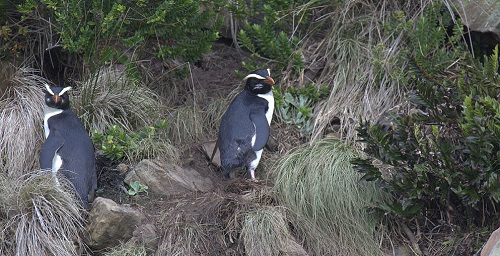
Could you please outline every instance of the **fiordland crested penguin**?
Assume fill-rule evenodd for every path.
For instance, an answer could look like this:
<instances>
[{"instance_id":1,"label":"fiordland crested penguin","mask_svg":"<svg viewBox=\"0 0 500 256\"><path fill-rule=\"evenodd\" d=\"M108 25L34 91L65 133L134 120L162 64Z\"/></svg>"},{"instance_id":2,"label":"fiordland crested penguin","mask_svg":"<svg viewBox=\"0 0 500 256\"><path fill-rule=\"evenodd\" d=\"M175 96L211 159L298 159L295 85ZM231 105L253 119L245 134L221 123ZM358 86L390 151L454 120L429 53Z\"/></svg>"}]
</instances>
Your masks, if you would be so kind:
<instances>
[{"instance_id":1,"label":"fiordland crested penguin","mask_svg":"<svg viewBox=\"0 0 500 256\"><path fill-rule=\"evenodd\" d=\"M72 88L46 85L45 94L44 121L45 140L40 155L40 165L41 169L51 171L55 173L59 172L63 173L73 186L85 209L89 209L89 204L93 199L95 190L97 189L97 176L95 166L95 156L94 147L90 138L82 123L70 108L69 96L67 92Z\"/></svg>"},{"instance_id":2,"label":"fiordland crested penguin","mask_svg":"<svg viewBox=\"0 0 500 256\"><path fill-rule=\"evenodd\" d=\"M233 100L222 117L219 129L218 140L218 147L220 151L222 173L226 179L230 177L230 173L233 169L244 167L246 168L251 179L255 181L255 171L261 158L263 149L268 140L270 132L270 125L274 109L274 100L272 88L275 82L271 77L269 69L259 69L251 73L244 78L246 82L244 89Z\"/></svg>"}]
</instances>

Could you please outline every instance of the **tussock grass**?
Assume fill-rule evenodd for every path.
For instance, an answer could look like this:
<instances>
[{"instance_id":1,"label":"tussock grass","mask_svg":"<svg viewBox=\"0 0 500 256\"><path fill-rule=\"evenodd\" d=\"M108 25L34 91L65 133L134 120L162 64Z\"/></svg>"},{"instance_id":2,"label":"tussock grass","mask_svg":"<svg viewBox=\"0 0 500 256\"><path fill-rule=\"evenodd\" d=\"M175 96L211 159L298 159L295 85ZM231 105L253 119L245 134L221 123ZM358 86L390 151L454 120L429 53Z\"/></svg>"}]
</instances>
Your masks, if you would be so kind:
<instances>
[{"instance_id":1,"label":"tussock grass","mask_svg":"<svg viewBox=\"0 0 500 256\"><path fill-rule=\"evenodd\" d=\"M82 251L83 240L80 236L83 229L83 212L69 182L62 177L57 177L61 185L56 185L54 173L37 171L18 176L0 174L0 191L2 195L0 199L1 230L0 255L79 255Z\"/></svg>"},{"instance_id":2,"label":"tussock grass","mask_svg":"<svg viewBox=\"0 0 500 256\"><path fill-rule=\"evenodd\" d=\"M266 195L269 191L269 186L245 180L235 179L221 185L220 190L204 194L200 194L194 197L192 194L170 200L168 206L164 206L158 220L160 228L163 232L156 255L239 255L243 248L242 232L247 214L257 208L257 204L267 204L269 199Z\"/></svg>"},{"instance_id":3,"label":"tussock grass","mask_svg":"<svg viewBox=\"0 0 500 256\"><path fill-rule=\"evenodd\" d=\"M215 231L216 227L211 223L205 223L194 215L187 213L176 211L177 207L162 212L162 221L161 219L163 233L161 241L155 254L159 256L166 255L196 255L200 253L213 251L210 249L215 243L221 241L213 241L213 237L218 233ZM178 203L178 207L182 207L190 202L183 201Z\"/></svg>"},{"instance_id":4,"label":"tussock grass","mask_svg":"<svg viewBox=\"0 0 500 256\"><path fill-rule=\"evenodd\" d=\"M38 150L41 148L43 135L43 106L44 102L42 90L43 84L48 81L37 75L37 70L27 68L10 68L15 72L8 74L3 74L6 79L2 87L5 91L0 100L0 151L2 155L0 159L0 166L10 173L24 174L26 170L35 169L38 165Z\"/></svg>"},{"instance_id":5,"label":"tussock grass","mask_svg":"<svg viewBox=\"0 0 500 256\"><path fill-rule=\"evenodd\" d=\"M239 88L233 90L225 95L220 95L213 99L211 99L209 103L205 106L204 111L204 118L205 118L204 122L207 124L205 129L216 136L218 131L221 119L228 107L233 98L243 89Z\"/></svg>"},{"instance_id":6,"label":"tussock grass","mask_svg":"<svg viewBox=\"0 0 500 256\"><path fill-rule=\"evenodd\" d=\"M268 206L264 206L258 208L255 210L246 214L243 224L242 235L246 255L252 256L267 255L283 255L283 251L286 251L285 247L288 245L289 240L293 238L288 229L288 221L283 209L280 210L278 207Z\"/></svg>"},{"instance_id":7,"label":"tussock grass","mask_svg":"<svg viewBox=\"0 0 500 256\"><path fill-rule=\"evenodd\" d=\"M167 119L172 125L170 131L170 138L173 144L179 146L184 145L188 145L193 143L198 142L207 138L207 134L205 134L202 109L197 105L184 105L176 108L168 112L170 112Z\"/></svg>"},{"instance_id":8,"label":"tussock grass","mask_svg":"<svg viewBox=\"0 0 500 256\"><path fill-rule=\"evenodd\" d=\"M128 77L125 73L112 68L102 68L85 80L79 83L79 88L73 91L72 104L75 111L82 121L85 127L91 132L95 130L102 132L108 127L112 125L118 125L129 131L149 125L161 117L162 104L156 94L138 81Z\"/></svg>"},{"instance_id":9,"label":"tussock grass","mask_svg":"<svg viewBox=\"0 0 500 256\"><path fill-rule=\"evenodd\" d=\"M202 92L198 92L197 97L200 101L191 100L180 106L178 106L169 111L168 119L172 126L170 133L170 137L174 145L198 143L205 140L216 139L220 121L230 102L241 89L231 91L228 95L223 95L206 100Z\"/></svg>"},{"instance_id":10,"label":"tussock grass","mask_svg":"<svg viewBox=\"0 0 500 256\"><path fill-rule=\"evenodd\" d=\"M332 89L329 98L317 107L312 139L316 140L322 138L332 120L339 118L341 126L340 132L342 137L352 141L356 139L356 126L360 116L365 120L376 120L380 115L403 102L403 97L406 90L404 81L406 62L396 62L398 56L405 46L402 35L387 31L384 27L395 12L400 11L405 14L407 19L415 19L421 11L431 0L416 2L379 1L359 0L348 0L339 5L331 6L325 5L318 9L318 13L323 13L315 23L316 28L328 27L327 32L319 43L317 34L305 39L302 50L310 54L310 63L324 63L324 68L315 84L328 86Z\"/></svg>"},{"instance_id":11,"label":"tussock grass","mask_svg":"<svg viewBox=\"0 0 500 256\"><path fill-rule=\"evenodd\" d=\"M272 169L272 174L275 178L275 189L278 197L284 206L297 215L290 217L297 232L296 236L299 241L304 241L305 248L313 255L381 255L378 243L379 236L376 230L378 221L368 208L375 205L376 201L384 200L386 196L372 183L358 182L361 176L351 167L350 160L360 154L348 145L334 138L327 138L313 143L309 146L302 146L288 153L278 160Z\"/></svg>"},{"instance_id":12,"label":"tussock grass","mask_svg":"<svg viewBox=\"0 0 500 256\"><path fill-rule=\"evenodd\" d=\"M146 248L143 246L137 245L134 243L126 243L121 245L111 249L111 250L103 254L105 256L144 256L148 255Z\"/></svg>"},{"instance_id":13,"label":"tussock grass","mask_svg":"<svg viewBox=\"0 0 500 256\"><path fill-rule=\"evenodd\" d=\"M180 164L180 156L179 151L172 143L167 137L166 131L159 131L156 133L162 133L155 136L150 136L146 138L139 140L135 143L127 150L126 154L128 159L132 161L139 161L143 159L152 159L157 158L168 159L170 163L175 163Z\"/></svg>"}]
</instances>

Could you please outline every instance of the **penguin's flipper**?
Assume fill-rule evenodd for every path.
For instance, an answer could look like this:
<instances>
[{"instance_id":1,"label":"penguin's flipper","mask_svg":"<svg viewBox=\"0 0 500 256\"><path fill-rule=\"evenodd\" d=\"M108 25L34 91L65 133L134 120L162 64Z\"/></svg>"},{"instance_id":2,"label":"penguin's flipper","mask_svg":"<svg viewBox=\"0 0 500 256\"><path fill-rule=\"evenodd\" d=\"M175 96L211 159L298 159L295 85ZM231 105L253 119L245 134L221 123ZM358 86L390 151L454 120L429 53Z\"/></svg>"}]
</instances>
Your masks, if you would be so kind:
<instances>
[{"instance_id":1,"label":"penguin's flipper","mask_svg":"<svg viewBox=\"0 0 500 256\"><path fill-rule=\"evenodd\" d=\"M253 123L255 127L255 133L256 137L255 142L252 148L255 151L261 150L267 143L269 137L270 131L270 129L268 121L264 113L252 113L254 114L250 114L250 118Z\"/></svg>"},{"instance_id":2,"label":"penguin's flipper","mask_svg":"<svg viewBox=\"0 0 500 256\"><path fill-rule=\"evenodd\" d=\"M52 168L53 160L56 153L64 144L64 140L62 136L57 130L52 130L43 145L40 154L40 166L42 170L51 170Z\"/></svg>"}]
</instances>

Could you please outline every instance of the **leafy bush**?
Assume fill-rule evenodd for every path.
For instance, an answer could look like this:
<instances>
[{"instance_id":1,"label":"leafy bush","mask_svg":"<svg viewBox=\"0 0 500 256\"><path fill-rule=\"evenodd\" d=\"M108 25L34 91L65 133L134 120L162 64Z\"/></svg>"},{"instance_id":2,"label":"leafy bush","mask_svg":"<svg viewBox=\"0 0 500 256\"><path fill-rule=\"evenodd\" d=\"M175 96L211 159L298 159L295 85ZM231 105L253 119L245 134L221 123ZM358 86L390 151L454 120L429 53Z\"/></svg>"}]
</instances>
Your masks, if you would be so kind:
<instances>
[{"instance_id":1,"label":"leafy bush","mask_svg":"<svg viewBox=\"0 0 500 256\"><path fill-rule=\"evenodd\" d=\"M183 59L189 61L196 60L204 53L208 52L213 41L217 39L220 19L216 18L216 11L224 1L157 0L123 1L119 0L101 1L86 1L38 0L25 0L18 8L23 15L24 21L33 20L47 20L55 24L49 24L57 35L50 39L71 53L83 54L85 60L96 61L101 64L116 61L126 63L128 59L138 57L142 53L154 54L163 60L170 59ZM147 43L153 43L153 48L145 47ZM129 53L124 53L123 49L130 49Z\"/></svg>"},{"instance_id":2,"label":"leafy bush","mask_svg":"<svg viewBox=\"0 0 500 256\"><path fill-rule=\"evenodd\" d=\"M234 1L228 7L237 18L243 19L243 28L239 30L238 37L238 41L241 46L251 52L253 56L271 62L278 72L289 69L295 72L296 74L304 68L304 63L302 55L299 50L301 34L306 27L301 24L307 24L311 14L309 10L300 10L299 7L308 1L262 1L256 0L248 1L241 0ZM254 70L255 66L251 63L243 63L248 70ZM300 21L297 24L295 18Z\"/></svg>"},{"instance_id":3,"label":"leafy bush","mask_svg":"<svg viewBox=\"0 0 500 256\"><path fill-rule=\"evenodd\" d=\"M497 207L500 202L500 185L498 173L500 169L500 119L499 96L500 81L498 73L498 47L483 65L472 58L464 45L460 40L460 28L456 24L451 35L447 29L452 22L449 13L441 10L439 5L432 5L414 25L414 30L408 33L410 44L406 57L410 60L411 83L415 89L409 99L413 106L411 113L392 113L389 118L390 126L379 123L361 122L358 132L366 146L365 152L370 157L353 161L357 169L363 173L365 180L376 180L396 197L393 201L380 207L395 216L406 217L423 216L438 219L448 215L447 221L464 220L455 216L465 217L471 221L493 221L498 215Z\"/></svg>"}]
</instances>

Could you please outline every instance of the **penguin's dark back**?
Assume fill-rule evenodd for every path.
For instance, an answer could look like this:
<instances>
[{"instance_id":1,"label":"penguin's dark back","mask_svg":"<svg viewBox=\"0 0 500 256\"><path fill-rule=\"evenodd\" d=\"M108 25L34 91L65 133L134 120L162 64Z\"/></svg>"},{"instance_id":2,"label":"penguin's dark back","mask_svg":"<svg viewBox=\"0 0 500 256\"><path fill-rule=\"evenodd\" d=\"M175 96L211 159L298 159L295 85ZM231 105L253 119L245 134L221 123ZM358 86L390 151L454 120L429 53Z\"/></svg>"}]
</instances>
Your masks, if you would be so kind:
<instances>
[{"instance_id":1,"label":"penguin's dark back","mask_svg":"<svg viewBox=\"0 0 500 256\"><path fill-rule=\"evenodd\" d=\"M231 139L242 138L246 135L251 134L254 128L250 119L250 113L262 111L263 112L267 111L268 101L260 97L245 90L242 90L233 100L228 107L221 120L221 124L219 134L224 134L226 139Z\"/></svg>"},{"instance_id":2,"label":"penguin's dark back","mask_svg":"<svg viewBox=\"0 0 500 256\"><path fill-rule=\"evenodd\" d=\"M71 172L87 171L91 169L95 169L95 163L94 146L88 134L83 125L76 115L69 109L64 111L60 114L49 118L48 123L51 132L57 131L64 139L64 145L60 150L61 155L63 158L63 169L67 169ZM64 174L70 178L76 174ZM92 151L92 155L88 153Z\"/></svg>"},{"instance_id":3,"label":"penguin's dark back","mask_svg":"<svg viewBox=\"0 0 500 256\"><path fill-rule=\"evenodd\" d=\"M267 100L260 97L245 90L244 90L235 97L222 117L219 129L218 141L221 154L221 159L223 166L240 167L245 164L246 164L249 158L255 158L255 154L252 149L251 141L255 129L250 118L250 113L267 111ZM234 163L230 163L227 161L234 161Z\"/></svg>"}]
</instances>

